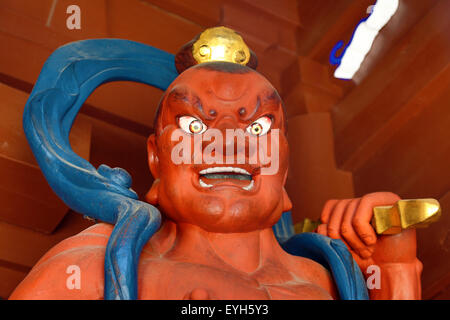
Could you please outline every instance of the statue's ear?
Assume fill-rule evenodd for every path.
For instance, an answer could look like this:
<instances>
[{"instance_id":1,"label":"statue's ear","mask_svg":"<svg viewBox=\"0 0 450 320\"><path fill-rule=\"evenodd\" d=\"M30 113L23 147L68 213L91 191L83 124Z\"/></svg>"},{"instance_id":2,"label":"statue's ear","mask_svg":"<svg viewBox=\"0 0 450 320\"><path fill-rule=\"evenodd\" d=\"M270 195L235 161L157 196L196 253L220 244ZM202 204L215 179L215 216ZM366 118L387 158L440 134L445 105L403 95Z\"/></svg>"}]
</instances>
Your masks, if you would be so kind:
<instances>
[{"instance_id":1,"label":"statue's ear","mask_svg":"<svg viewBox=\"0 0 450 320\"><path fill-rule=\"evenodd\" d=\"M286 170L286 171L283 178L283 187L282 191L283 211L284 212L290 211L292 208L292 203L285 188L286 180L287 180L288 170Z\"/></svg>"},{"instance_id":2,"label":"statue's ear","mask_svg":"<svg viewBox=\"0 0 450 320\"><path fill-rule=\"evenodd\" d=\"M150 135L147 141L148 162L151 173L155 180L160 178L159 177L159 160L157 150L156 142L156 138L154 134Z\"/></svg>"},{"instance_id":3,"label":"statue's ear","mask_svg":"<svg viewBox=\"0 0 450 320\"><path fill-rule=\"evenodd\" d=\"M148 161L149 167L152 175L155 179L150 189L146 195L145 198L147 202L155 206L158 205L159 189L159 185L160 181L159 176L159 159L157 153L156 139L154 134L149 136L147 141Z\"/></svg>"},{"instance_id":4,"label":"statue's ear","mask_svg":"<svg viewBox=\"0 0 450 320\"><path fill-rule=\"evenodd\" d=\"M289 197L285 188L283 186L283 212L290 211L292 208L292 203Z\"/></svg>"}]
</instances>

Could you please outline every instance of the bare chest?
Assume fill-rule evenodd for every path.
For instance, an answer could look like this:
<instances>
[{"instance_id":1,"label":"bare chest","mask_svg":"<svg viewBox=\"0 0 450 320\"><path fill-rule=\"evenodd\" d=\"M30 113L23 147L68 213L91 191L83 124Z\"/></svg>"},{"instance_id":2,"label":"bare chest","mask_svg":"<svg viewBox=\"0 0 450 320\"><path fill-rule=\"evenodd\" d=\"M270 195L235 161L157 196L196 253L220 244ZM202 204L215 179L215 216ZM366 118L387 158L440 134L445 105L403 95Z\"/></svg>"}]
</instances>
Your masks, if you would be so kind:
<instances>
[{"instance_id":1,"label":"bare chest","mask_svg":"<svg viewBox=\"0 0 450 320\"><path fill-rule=\"evenodd\" d=\"M260 300L273 299L277 300L292 299L298 300L307 299L333 299L327 291L315 284L297 278L284 270L275 270L263 267L256 271L249 274L228 268L162 259L146 259L139 265L139 299L196 299L193 293L199 291L203 292L202 299L206 298L217 300L242 300L249 299Z\"/></svg>"}]
</instances>

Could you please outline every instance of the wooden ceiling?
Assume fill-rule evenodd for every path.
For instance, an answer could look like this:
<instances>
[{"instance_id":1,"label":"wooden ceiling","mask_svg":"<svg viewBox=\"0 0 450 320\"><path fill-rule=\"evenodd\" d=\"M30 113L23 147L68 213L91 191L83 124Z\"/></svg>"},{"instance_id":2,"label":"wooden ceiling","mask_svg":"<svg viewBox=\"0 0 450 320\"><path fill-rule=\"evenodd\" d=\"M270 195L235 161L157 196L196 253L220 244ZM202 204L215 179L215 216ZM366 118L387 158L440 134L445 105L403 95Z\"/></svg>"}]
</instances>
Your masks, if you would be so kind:
<instances>
[{"instance_id":1,"label":"wooden ceiling","mask_svg":"<svg viewBox=\"0 0 450 320\"><path fill-rule=\"evenodd\" d=\"M377 38L353 81L344 81L332 78L334 67L328 64L328 56L335 43L340 40L348 41L355 27L375 0L211 0L207 1L181 0L1 0L0 5L0 82L26 94L30 92L47 57L59 46L71 41L89 38L124 38L141 42L175 53L186 42L207 27L225 25L238 30L258 56L259 64L258 70L268 78L280 92L285 102L290 124L294 127L291 144L297 141L304 146L315 139L322 141L309 162L300 160L309 149L294 149L294 161L304 164L304 172L293 170L291 176L306 175L314 184L320 174L336 175L337 186L322 197L306 192L301 196L302 187L291 184L288 190L298 209L303 201L310 201L314 212L323 205L324 197L359 196L369 192L384 190L395 192L404 198L432 197L440 200L445 214L441 222L419 232L419 255L425 266L423 280L425 298L449 298L450 271L450 171L448 167L450 160L450 29L448 16L450 0L400 0L399 9ZM135 83L118 82L105 85L95 91L81 111L92 124L89 159L95 166L103 163L126 168L133 175L135 188L142 197L148 189L152 180L148 172L145 157L145 141L152 128L153 117L161 94L159 90ZM66 7L72 4L79 5L82 13L81 30L67 30L66 25ZM306 204L304 210L296 212L296 218L318 215L308 212ZM44 252L52 242L47 240L39 249ZM20 265L27 270L33 263L29 261ZM0 261L13 262L0 253ZM326 181L321 180L316 184L320 190Z\"/></svg>"}]
</instances>

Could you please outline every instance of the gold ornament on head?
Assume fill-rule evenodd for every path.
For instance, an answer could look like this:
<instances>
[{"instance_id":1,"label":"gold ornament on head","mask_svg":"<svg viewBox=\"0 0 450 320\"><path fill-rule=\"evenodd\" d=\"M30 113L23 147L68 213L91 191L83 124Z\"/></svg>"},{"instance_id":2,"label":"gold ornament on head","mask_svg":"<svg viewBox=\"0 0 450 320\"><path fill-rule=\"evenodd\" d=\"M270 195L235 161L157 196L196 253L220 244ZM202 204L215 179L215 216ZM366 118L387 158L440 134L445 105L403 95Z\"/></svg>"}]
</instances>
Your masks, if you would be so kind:
<instances>
[{"instance_id":1,"label":"gold ornament on head","mask_svg":"<svg viewBox=\"0 0 450 320\"><path fill-rule=\"evenodd\" d=\"M210 28L202 32L199 37L194 43L192 47L192 54L197 63L202 63L214 61L222 61L235 63L245 65L250 61L250 51L248 47L241 36L233 30L226 27L216 27L214 28Z\"/></svg>"},{"instance_id":2,"label":"gold ornament on head","mask_svg":"<svg viewBox=\"0 0 450 320\"><path fill-rule=\"evenodd\" d=\"M221 26L210 28L205 30L180 49L175 58L176 67L179 73L192 66L198 64L210 62L229 62L245 66L256 69L257 65L257 60L256 56L246 44L241 36L235 31L226 27Z\"/></svg>"}]
</instances>

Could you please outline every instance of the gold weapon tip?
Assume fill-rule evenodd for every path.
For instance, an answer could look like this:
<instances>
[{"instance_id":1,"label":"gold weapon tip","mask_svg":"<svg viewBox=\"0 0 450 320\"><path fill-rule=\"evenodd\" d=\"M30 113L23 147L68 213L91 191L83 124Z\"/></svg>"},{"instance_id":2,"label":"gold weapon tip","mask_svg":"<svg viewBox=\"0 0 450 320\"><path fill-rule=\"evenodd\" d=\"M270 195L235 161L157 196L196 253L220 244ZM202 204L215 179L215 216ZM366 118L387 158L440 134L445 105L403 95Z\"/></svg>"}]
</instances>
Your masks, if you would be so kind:
<instances>
[{"instance_id":1,"label":"gold weapon tip","mask_svg":"<svg viewBox=\"0 0 450 320\"><path fill-rule=\"evenodd\" d=\"M378 234L395 234L401 232L401 230L411 228L423 228L434 222L438 221L441 215L441 208L438 201L430 198L431 199L421 199L399 200L394 206L378 206L373 209L374 213L372 224Z\"/></svg>"}]
</instances>

